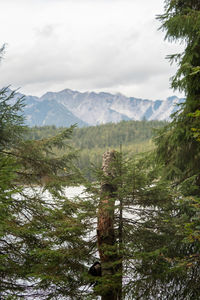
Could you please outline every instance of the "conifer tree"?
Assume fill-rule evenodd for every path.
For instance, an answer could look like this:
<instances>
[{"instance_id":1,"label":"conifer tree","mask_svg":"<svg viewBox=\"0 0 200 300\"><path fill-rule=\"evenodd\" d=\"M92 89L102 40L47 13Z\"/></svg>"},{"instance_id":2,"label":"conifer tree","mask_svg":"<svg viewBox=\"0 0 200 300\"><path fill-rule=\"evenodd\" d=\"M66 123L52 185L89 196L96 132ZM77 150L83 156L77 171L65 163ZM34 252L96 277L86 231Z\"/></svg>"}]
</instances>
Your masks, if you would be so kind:
<instances>
[{"instance_id":1,"label":"conifer tree","mask_svg":"<svg viewBox=\"0 0 200 300\"><path fill-rule=\"evenodd\" d=\"M177 186L184 196L189 197L187 200L188 205L187 207L188 211L194 210L193 215L186 224L187 239L194 243L198 244L199 239L198 222L200 190L200 151L199 134L200 124L199 120L200 102L200 21L200 2L195 0L189 0L183 1L179 0L173 1L166 1L165 13L158 17L162 23L161 27L166 33L166 37L170 40L184 42L185 48L182 54L168 56L172 63L175 60L178 64L178 70L172 81L172 87L185 92L186 100L178 113L174 115L172 123L162 131L157 140L158 149L157 153L158 157L165 167L165 175L173 180L173 184ZM197 256L194 261L198 261Z\"/></svg>"},{"instance_id":2,"label":"conifer tree","mask_svg":"<svg viewBox=\"0 0 200 300\"><path fill-rule=\"evenodd\" d=\"M99 172L99 183L104 185L104 193L98 186L97 182L90 187L89 191L99 206L98 225L97 230L98 248L102 265L102 278L96 278L98 283L94 288L94 293L101 295L102 299L141 299L147 299L158 292L154 285L154 266L150 258L154 258L153 263L158 259L162 258L164 262L163 249L167 239L170 240L173 229L166 227L166 223L162 224L164 218L169 218L172 199L167 183L163 181L159 181L160 173L159 167L154 163L154 156L137 156L131 159L123 158L121 153L114 152L115 158L110 165L110 173ZM150 257L148 261L146 265L143 260L145 256ZM149 273L148 278L145 278L145 272Z\"/></svg>"},{"instance_id":3,"label":"conifer tree","mask_svg":"<svg viewBox=\"0 0 200 300\"><path fill-rule=\"evenodd\" d=\"M200 15L200 2L193 0L167 0L164 14L158 17L162 23L161 29L166 30L166 39L185 42L185 51L181 54L169 56L170 60L178 62L178 71L172 79L172 87L185 92L186 96L186 102L180 106L180 110L173 116L172 122L161 130L156 140L157 146L157 160L161 165L162 172L154 183L155 187L167 179L171 180L162 187L162 198L155 194L155 200L160 198L160 202L152 206L152 214L146 218L140 228L136 229L136 239L141 251L135 252L137 260L134 266L138 278L134 284L133 293L136 299L198 299L200 295L199 282L200 278L199 257L199 222L200 184L199 180L200 150L200 145L198 141L200 90L199 78L200 40L200 29L199 25ZM142 232L140 240L137 235Z\"/></svg>"},{"instance_id":4,"label":"conifer tree","mask_svg":"<svg viewBox=\"0 0 200 300\"><path fill-rule=\"evenodd\" d=\"M152 160L146 157L145 162L143 159L132 163L129 178L133 180L134 184L133 194L128 197L132 202L132 210L133 216L132 225L129 220L129 232L127 238L124 242L126 246L125 255L128 254L126 263L129 270L129 280L125 290L131 299L198 299L200 292L199 288L200 270L198 262L199 258L198 254L200 246L198 229L199 223L198 212L199 214L199 206L198 202L190 201L193 199L184 196L182 190L173 188L173 183L162 178L162 167L154 163L156 157L152 156Z\"/></svg>"},{"instance_id":5,"label":"conifer tree","mask_svg":"<svg viewBox=\"0 0 200 300\"><path fill-rule=\"evenodd\" d=\"M0 291L3 298L8 299L12 297L30 299L57 299L62 296L62 299L77 299L83 295L81 287L84 283L83 275L85 271L85 262L89 261L90 249L86 237L90 220L85 218L85 212L84 203L76 199L70 201L65 194L65 185L80 183L80 174L73 164L75 153L66 141L70 138L73 128L66 129L55 137L34 141L25 140L25 128L22 123L23 119L20 111L23 105L20 99L15 102L14 95L7 88L0 90L0 130L1 134L0 147L0 273ZM55 157L54 152L55 147L65 148L65 154L61 157Z\"/></svg>"},{"instance_id":6,"label":"conifer tree","mask_svg":"<svg viewBox=\"0 0 200 300\"><path fill-rule=\"evenodd\" d=\"M172 87L184 92L186 96L186 101L181 106L179 112L174 115L171 124L165 127L161 132L157 139L158 151L158 156L165 165L166 177L176 179L177 183L191 177L194 184L194 175L196 185L200 186L199 165L200 167L200 144L194 136L194 130L199 128L199 117L197 113L200 108L200 33L200 5L199 1L193 0L166 0L165 13L157 17L162 21L161 29L165 30L167 39L171 41L179 41L185 45L185 49L182 54L170 55L168 57L171 62L177 62L178 66L178 70L176 74L172 79ZM194 117L196 113L196 118Z\"/></svg>"}]
</instances>

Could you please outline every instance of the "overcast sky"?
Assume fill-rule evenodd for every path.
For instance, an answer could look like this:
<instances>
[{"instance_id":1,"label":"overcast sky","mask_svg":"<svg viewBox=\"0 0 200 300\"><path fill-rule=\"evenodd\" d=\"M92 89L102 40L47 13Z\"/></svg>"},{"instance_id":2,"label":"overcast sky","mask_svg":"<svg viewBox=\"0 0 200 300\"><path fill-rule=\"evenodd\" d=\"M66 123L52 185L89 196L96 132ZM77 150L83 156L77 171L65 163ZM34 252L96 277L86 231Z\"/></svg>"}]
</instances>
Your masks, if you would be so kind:
<instances>
[{"instance_id":1,"label":"overcast sky","mask_svg":"<svg viewBox=\"0 0 200 300\"><path fill-rule=\"evenodd\" d=\"M0 0L0 47L3 43L7 44L5 54L0 66L0 87L10 85L14 88L20 88L21 93L39 96L48 91L59 91L67 88L82 91L105 91L115 93L119 92L128 96L152 99L164 99L174 94L179 95L170 90L169 78L176 72L176 66L171 66L165 58L167 54L180 52L180 46L176 44L170 44L164 40L164 33L158 30L160 23L155 19L155 15L163 13L164 0L25 0Z\"/></svg>"}]
</instances>

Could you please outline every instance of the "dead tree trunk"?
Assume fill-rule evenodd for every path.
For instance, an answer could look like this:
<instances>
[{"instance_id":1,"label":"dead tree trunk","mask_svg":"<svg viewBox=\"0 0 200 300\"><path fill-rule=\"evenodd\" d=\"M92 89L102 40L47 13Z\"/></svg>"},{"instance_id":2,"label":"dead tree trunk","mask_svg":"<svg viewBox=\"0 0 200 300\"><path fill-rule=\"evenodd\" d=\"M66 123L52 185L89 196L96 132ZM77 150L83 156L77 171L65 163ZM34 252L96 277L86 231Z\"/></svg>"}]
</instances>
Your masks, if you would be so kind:
<instances>
[{"instance_id":1,"label":"dead tree trunk","mask_svg":"<svg viewBox=\"0 0 200 300\"><path fill-rule=\"evenodd\" d=\"M118 258L118 253L114 225L114 219L115 201L117 188L114 183L115 173L115 151L108 151L104 153L102 166L104 178L101 185L101 197L99 205L98 214L97 236L98 240L98 248L101 262L102 274L102 289L101 294L102 300L117 300L121 299L121 292L118 290L121 289L121 278L120 283L115 275L118 270L117 264Z\"/></svg>"}]
</instances>

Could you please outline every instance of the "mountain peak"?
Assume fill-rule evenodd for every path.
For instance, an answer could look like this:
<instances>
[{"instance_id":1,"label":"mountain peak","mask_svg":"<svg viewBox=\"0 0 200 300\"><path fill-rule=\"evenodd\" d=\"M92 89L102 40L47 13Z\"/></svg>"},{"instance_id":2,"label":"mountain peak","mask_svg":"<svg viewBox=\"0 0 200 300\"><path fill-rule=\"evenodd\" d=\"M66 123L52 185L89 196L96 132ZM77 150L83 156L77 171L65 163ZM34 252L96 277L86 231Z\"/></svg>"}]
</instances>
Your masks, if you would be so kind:
<instances>
[{"instance_id":1,"label":"mountain peak","mask_svg":"<svg viewBox=\"0 0 200 300\"><path fill-rule=\"evenodd\" d=\"M66 93L70 94L77 93L77 91L74 91L70 89L67 88L59 92L56 93Z\"/></svg>"},{"instance_id":2,"label":"mountain peak","mask_svg":"<svg viewBox=\"0 0 200 300\"><path fill-rule=\"evenodd\" d=\"M175 96L171 96L166 99L169 101L175 101L179 99L178 97L174 95Z\"/></svg>"}]
</instances>

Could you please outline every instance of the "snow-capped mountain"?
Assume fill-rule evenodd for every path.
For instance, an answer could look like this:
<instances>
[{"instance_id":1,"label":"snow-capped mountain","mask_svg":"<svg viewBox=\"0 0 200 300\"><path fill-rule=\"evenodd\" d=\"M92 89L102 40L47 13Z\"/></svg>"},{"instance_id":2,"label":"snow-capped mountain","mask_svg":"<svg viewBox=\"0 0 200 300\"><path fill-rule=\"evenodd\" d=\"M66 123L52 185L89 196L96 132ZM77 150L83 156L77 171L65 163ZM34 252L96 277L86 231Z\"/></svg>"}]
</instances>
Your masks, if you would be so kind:
<instances>
[{"instance_id":1,"label":"snow-capped mountain","mask_svg":"<svg viewBox=\"0 0 200 300\"><path fill-rule=\"evenodd\" d=\"M59 92L48 92L41 97L28 96L24 96L25 105L24 112L26 123L30 126L52 125L61 126L69 126L76 123L80 127L90 125L104 124L110 122L116 123L125 120L170 120L170 115L177 110L177 105L185 100L175 96L167 98L166 100L156 100L154 101L146 99L140 99L132 97L127 97L121 94L112 95L114 94L100 92L102 93L88 92L82 93L77 91L73 91L69 89L64 90ZM21 94L17 94L17 96L21 96Z\"/></svg>"}]
</instances>

